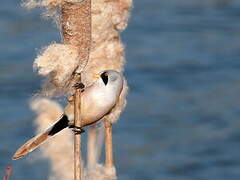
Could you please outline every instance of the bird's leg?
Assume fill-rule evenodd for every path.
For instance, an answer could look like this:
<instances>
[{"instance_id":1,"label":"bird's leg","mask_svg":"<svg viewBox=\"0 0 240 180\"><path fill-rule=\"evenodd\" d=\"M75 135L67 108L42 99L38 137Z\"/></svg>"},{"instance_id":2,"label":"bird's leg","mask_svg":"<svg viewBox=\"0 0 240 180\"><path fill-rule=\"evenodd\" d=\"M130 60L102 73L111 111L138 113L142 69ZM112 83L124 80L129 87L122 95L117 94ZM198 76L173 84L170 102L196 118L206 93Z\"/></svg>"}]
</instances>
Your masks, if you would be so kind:
<instances>
[{"instance_id":1,"label":"bird's leg","mask_svg":"<svg viewBox=\"0 0 240 180\"><path fill-rule=\"evenodd\" d=\"M112 143L112 123L106 120L105 121L105 167L108 168L114 168L113 156Z\"/></svg>"},{"instance_id":2,"label":"bird's leg","mask_svg":"<svg viewBox=\"0 0 240 180\"><path fill-rule=\"evenodd\" d=\"M85 130L81 127L80 127L73 125L69 125L68 127L76 134L80 134L85 132Z\"/></svg>"}]
</instances>

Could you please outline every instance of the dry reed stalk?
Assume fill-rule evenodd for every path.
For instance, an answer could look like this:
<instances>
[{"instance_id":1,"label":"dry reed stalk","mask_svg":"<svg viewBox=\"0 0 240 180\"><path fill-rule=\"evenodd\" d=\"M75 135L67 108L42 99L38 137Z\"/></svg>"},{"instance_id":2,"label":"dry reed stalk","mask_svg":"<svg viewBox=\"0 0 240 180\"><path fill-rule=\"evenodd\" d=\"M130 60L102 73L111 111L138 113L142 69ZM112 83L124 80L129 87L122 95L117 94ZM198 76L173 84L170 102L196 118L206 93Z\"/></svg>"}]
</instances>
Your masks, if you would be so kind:
<instances>
[{"instance_id":1,"label":"dry reed stalk","mask_svg":"<svg viewBox=\"0 0 240 180\"><path fill-rule=\"evenodd\" d=\"M5 177L4 175L3 180L10 180L10 176L12 175L12 170L13 172L12 167L11 165L8 165L5 170Z\"/></svg>"},{"instance_id":2,"label":"dry reed stalk","mask_svg":"<svg viewBox=\"0 0 240 180\"><path fill-rule=\"evenodd\" d=\"M62 29L63 39L65 44L69 44L76 47L78 50L78 57L80 61L80 64L78 68L78 72L82 72L87 64L89 56L91 43L91 0L84 0L79 3L67 3L63 6L62 11ZM74 137L74 180L82 180L81 163L81 135L76 133ZM81 119L80 115L81 115L80 109L81 105L81 89L76 89L74 100L74 125L81 128ZM81 82L81 77L76 77L75 81Z\"/></svg>"},{"instance_id":3,"label":"dry reed stalk","mask_svg":"<svg viewBox=\"0 0 240 180\"><path fill-rule=\"evenodd\" d=\"M112 142L112 126L111 122L107 121L103 122L105 123L105 166L106 168L110 168L110 169L114 167L113 157Z\"/></svg>"},{"instance_id":4,"label":"dry reed stalk","mask_svg":"<svg viewBox=\"0 0 240 180\"><path fill-rule=\"evenodd\" d=\"M82 175L81 170L81 135L76 133L74 136L74 180L80 180L82 179L81 176ZM80 89L76 89L75 95L74 98L74 125L78 127L81 127L81 114L80 110L81 104L81 91Z\"/></svg>"},{"instance_id":5,"label":"dry reed stalk","mask_svg":"<svg viewBox=\"0 0 240 180\"><path fill-rule=\"evenodd\" d=\"M93 125L90 129L89 127L88 134L87 155L87 165L88 169L92 169L95 168L98 158L97 152L95 151L97 151L96 146L95 148L97 141L96 143L97 131L96 125Z\"/></svg>"}]
</instances>

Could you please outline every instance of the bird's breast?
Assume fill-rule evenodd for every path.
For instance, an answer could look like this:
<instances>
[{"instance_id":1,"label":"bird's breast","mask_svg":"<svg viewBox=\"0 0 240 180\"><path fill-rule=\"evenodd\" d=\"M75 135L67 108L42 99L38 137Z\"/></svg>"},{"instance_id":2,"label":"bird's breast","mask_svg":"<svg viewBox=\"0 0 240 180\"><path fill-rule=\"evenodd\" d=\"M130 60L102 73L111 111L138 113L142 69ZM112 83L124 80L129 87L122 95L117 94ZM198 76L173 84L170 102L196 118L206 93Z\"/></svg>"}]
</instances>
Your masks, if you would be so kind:
<instances>
[{"instance_id":1,"label":"bird's breast","mask_svg":"<svg viewBox=\"0 0 240 180\"><path fill-rule=\"evenodd\" d=\"M85 126L94 123L99 120L105 115L112 109L116 102L116 97L110 93L102 89L102 90L91 91L89 90L82 94L81 99L81 112L82 126Z\"/></svg>"}]
</instances>

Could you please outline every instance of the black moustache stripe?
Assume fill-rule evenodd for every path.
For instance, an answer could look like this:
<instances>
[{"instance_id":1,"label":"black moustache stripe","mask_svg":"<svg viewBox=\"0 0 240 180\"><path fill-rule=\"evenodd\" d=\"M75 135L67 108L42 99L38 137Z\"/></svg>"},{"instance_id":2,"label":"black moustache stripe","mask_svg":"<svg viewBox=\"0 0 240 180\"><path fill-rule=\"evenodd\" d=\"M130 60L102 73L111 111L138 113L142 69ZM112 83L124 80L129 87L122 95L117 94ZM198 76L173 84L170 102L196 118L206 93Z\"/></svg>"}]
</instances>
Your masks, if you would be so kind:
<instances>
[{"instance_id":1,"label":"black moustache stripe","mask_svg":"<svg viewBox=\"0 0 240 180\"><path fill-rule=\"evenodd\" d=\"M105 85L107 85L108 81L108 75L105 73L107 72L103 73L102 72L101 77Z\"/></svg>"}]
</instances>

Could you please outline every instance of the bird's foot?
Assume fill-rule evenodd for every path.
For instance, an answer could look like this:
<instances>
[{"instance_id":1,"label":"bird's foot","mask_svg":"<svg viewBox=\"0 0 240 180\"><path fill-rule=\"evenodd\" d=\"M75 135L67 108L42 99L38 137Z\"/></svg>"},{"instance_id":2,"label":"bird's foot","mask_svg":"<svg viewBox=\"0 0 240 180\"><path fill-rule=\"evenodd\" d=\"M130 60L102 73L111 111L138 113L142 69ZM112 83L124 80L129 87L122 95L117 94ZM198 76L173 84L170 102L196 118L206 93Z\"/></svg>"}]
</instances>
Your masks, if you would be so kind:
<instances>
[{"instance_id":1,"label":"bird's foot","mask_svg":"<svg viewBox=\"0 0 240 180\"><path fill-rule=\"evenodd\" d=\"M85 86L84 84L80 82L81 83L77 83L73 86L74 88L84 90Z\"/></svg>"},{"instance_id":2,"label":"bird's foot","mask_svg":"<svg viewBox=\"0 0 240 180\"><path fill-rule=\"evenodd\" d=\"M74 70L73 75L77 75L80 76L81 74L81 72L75 71Z\"/></svg>"},{"instance_id":3,"label":"bird's foot","mask_svg":"<svg viewBox=\"0 0 240 180\"><path fill-rule=\"evenodd\" d=\"M80 127L74 125L70 125L69 127L74 133L75 134L80 134L85 132L85 130Z\"/></svg>"}]
</instances>

